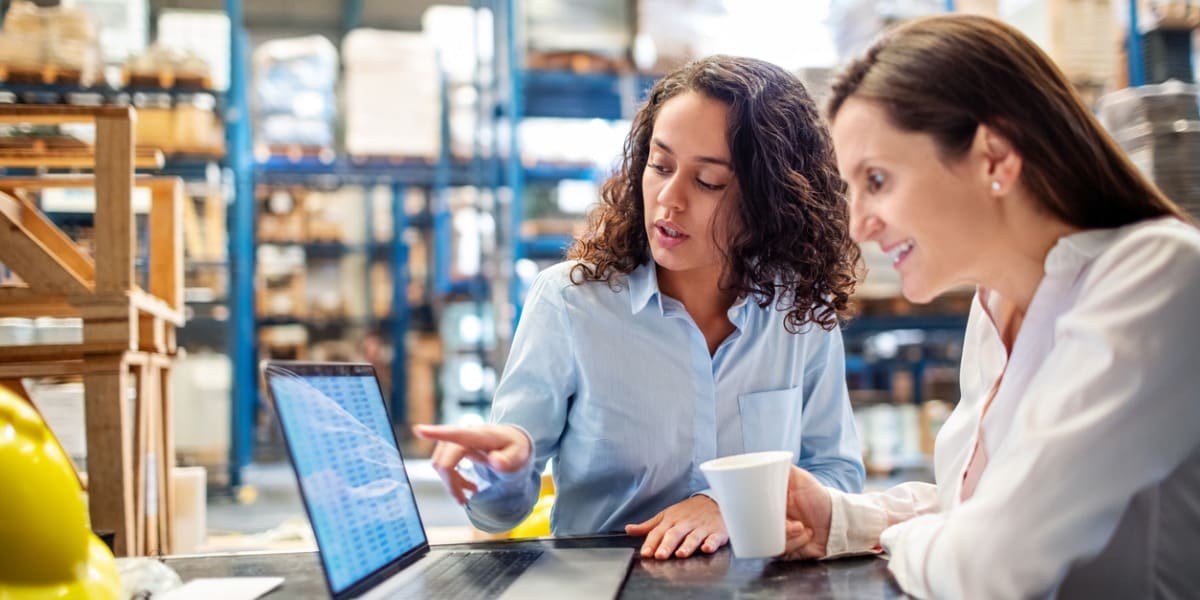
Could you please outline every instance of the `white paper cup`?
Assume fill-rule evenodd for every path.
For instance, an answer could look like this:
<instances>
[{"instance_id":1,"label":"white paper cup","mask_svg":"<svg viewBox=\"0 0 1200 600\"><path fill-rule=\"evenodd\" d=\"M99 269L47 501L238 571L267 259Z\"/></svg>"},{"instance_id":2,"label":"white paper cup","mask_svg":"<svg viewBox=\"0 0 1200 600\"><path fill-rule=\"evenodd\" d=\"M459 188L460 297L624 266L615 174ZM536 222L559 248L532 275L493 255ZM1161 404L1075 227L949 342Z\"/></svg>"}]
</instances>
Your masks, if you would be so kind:
<instances>
[{"instance_id":1,"label":"white paper cup","mask_svg":"<svg viewBox=\"0 0 1200 600\"><path fill-rule=\"evenodd\" d=\"M772 557L781 554L785 548L785 530L787 485L792 453L787 451L769 451L728 456L704 462L700 467L714 494L729 535L734 554L740 558Z\"/></svg>"}]
</instances>

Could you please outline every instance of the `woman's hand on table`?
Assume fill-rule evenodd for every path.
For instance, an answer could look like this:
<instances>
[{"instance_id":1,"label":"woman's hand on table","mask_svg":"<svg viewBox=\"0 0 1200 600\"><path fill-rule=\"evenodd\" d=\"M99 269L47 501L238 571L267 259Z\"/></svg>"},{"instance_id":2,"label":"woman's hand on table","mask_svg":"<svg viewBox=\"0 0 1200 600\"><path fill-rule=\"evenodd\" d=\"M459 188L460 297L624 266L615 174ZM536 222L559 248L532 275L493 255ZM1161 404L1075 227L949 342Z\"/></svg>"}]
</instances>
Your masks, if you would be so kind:
<instances>
[{"instance_id":1,"label":"woman's hand on table","mask_svg":"<svg viewBox=\"0 0 1200 600\"><path fill-rule=\"evenodd\" d=\"M696 495L665 509L647 521L626 526L626 533L631 536L646 536L640 552L641 557L664 559L672 557L683 558L691 556L698 550L711 554L728 542L728 535L718 507L714 500L704 495Z\"/></svg>"}]
</instances>

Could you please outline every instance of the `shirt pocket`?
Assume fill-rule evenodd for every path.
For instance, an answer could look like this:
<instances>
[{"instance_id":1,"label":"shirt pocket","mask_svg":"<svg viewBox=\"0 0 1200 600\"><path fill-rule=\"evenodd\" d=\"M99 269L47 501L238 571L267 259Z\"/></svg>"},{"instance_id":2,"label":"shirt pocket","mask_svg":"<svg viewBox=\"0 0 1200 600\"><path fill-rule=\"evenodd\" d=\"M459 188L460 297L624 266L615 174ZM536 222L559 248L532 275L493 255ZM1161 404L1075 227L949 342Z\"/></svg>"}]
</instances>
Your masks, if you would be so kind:
<instances>
[{"instance_id":1,"label":"shirt pocket","mask_svg":"<svg viewBox=\"0 0 1200 600\"><path fill-rule=\"evenodd\" d=\"M740 412L744 452L752 452L786 450L798 455L802 432L801 422L802 410L802 391L799 386L787 389L741 394L738 399Z\"/></svg>"}]
</instances>

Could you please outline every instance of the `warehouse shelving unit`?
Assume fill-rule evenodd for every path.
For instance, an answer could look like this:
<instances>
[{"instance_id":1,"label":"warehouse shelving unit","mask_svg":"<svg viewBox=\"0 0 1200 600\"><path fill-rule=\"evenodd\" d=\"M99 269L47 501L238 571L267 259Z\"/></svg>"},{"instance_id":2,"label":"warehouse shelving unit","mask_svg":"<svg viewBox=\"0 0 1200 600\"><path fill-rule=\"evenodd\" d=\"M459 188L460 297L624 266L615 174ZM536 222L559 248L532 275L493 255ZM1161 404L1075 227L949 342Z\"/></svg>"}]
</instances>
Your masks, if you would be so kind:
<instances>
[{"instance_id":1,"label":"warehouse shelving unit","mask_svg":"<svg viewBox=\"0 0 1200 600\"><path fill-rule=\"evenodd\" d=\"M469 159L451 158L447 87L443 77L442 95L441 149L436 159L343 155L252 156L248 122L248 53L240 0L225 0L232 33L232 76L227 108L242 119L227 118L229 162L233 167L236 193L230 228L230 301L231 317L230 354L234 370L229 481L234 488L241 484L241 470L254 459L255 424L260 404L257 370L259 326L302 325L315 337L331 335L350 327L382 330L392 343L390 407L394 423L404 424L408 412L405 334L410 331L435 331L439 306L446 297L484 298L489 290L483 275L458 281L451 277L452 224L447 192L452 185L495 189L499 181L495 152L487 159L477 143ZM295 186L327 190L349 185L388 187L393 225L391 240L376 242L368 230L365 243L293 241L264 241L263 244L300 245L310 256L330 258L356 253L365 255L368 272L372 263L383 261L392 264L391 315L379 318L370 314L371 292L366 290L368 311L365 317L319 318L256 317L254 300L255 272L255 186ZM410 249L403 233L412 227L424 231L431 237L426 303L409 306ZM344 7L343 34L358 26L362 12L362 2L350 2ZM424 190L427 204L416 213L407 213L403 201L412 187ZM480 114L494 112L481 106Z\"/></svg>"},{"instance_id":2,"label":"warehouse shelving unit","mask_svg":"<svg viewBox=\"0 0 1200 600\"><path fill-rule=\"evenodd\" d=\"M522 226L525 216L524 201L529 183L551 183L564 180L581 180L599 183L608 175L604 166L592 165L538 163L530 166L522 162L518 128L523 119L541 117L553 118L614 120L632 117L634 110L657 78L646 74L597 72L579 73L570 71L527 69L518 21L520 17L517 0L495 0L492 5L496 15L497 55L503 57L499 71L502 75L503 114L508 118L511 127L510 146L503 170L503 184L511 190L511 203L505 228L507 241L511 246L511 264L515 266L522 259L543 260L561 259L572 242L571 236L563 234L522 235ZM512 273L509 287L509 301L513 307L514 325L519 318L525 291L518 277Z\"/></svg>"}]
</instances>

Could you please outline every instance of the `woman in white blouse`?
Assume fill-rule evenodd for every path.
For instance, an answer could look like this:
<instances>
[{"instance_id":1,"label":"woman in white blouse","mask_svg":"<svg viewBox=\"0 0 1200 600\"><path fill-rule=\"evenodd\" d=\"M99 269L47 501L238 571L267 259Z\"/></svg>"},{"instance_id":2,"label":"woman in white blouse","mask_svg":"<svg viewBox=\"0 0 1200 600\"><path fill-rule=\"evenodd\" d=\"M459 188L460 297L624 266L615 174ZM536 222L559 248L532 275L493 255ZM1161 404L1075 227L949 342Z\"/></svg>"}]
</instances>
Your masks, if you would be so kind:
<instances>
[{"instance_id":1,"label":"woman in white blouse","mask_svg":"<svg viewBox=\"0 0 1200 600\"><path fill-rule=\"evenodd\" d=\"M919 20L895 30L848 67L835 83L829 109L839 169L848 186L852 234L861 243L874 242L891 255L907 298L921 303L960 283L977 285L962 356L960 402L938 435L934 456L936 484L906 483L880 493L849 494L826 488L801 469L793 469L789 496L788 557L825 557L886 551L899 586L914 596L944 598L1096 597L1135 598L1200 597L1200 233L1192 220L1142 176L1091 115L1064 75L1027 37L1001 22L980 17L948 16Z\"/></svg>"}]
</instances>

